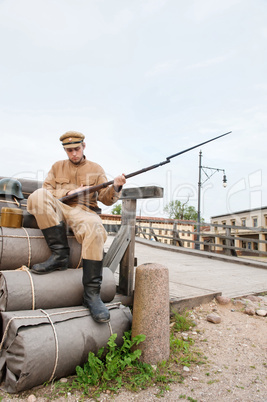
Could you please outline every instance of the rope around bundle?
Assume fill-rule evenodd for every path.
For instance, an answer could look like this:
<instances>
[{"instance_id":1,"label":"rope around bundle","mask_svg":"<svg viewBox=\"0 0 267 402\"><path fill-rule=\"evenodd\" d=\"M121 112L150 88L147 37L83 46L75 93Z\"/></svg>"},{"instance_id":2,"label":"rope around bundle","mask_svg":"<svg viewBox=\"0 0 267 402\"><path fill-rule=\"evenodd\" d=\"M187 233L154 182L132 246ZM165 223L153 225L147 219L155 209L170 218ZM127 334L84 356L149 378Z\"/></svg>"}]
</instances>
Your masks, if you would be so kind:
<instances>
[{"instance_id":1,"label":"rope around bundle","mask_svg":"<svg viewBox=\"0 0 267 402\"><path fill-rule=\"evenodd\" d=\"M30 270L27 266L23 265L21 267L16 270L19 271L24 271L28 274L30 281L32 296L32 310L35 310L35 292L34 285L31 273L30 274Z\"/></svg>"},{"instance_id":2,"label":"rope around bundle","mask_svg":"<svg viewBox=\"0 0 267 402\"><path fill-rule=\"evenodd\" d=\"M3 231L1 235L0 233L0 238L20 238L25 239L26 237L28 244L28 261L27 266L30 267L31 265L32 254L31 243L31 239L44 239L44 236L40 235L30 235L24 226L20 228L23 229L26 235L13 235L3 234ZM81 252L79 260L77 265L75 269L78 269L80 266L82 259L82 249ZM73 239L75 239L75 236L68 236L68 238ZM0 260L1 262L1 257Z\"/></svg>"},{"instance_id":3,"label":"rope around bundle","mask_svg":"<svg viewBox=\"0 0 267 402\"><path fill-rule=\"evenodd\" d=\"M28 316L12 317L8 322L5 329L0 346L0 351L2 350L9 328L12 322L17 319L19 320L24 319L41 319L45 316L51 326L54 335L55 343L55 361L51 376L47 382L51 382L54 378L56 370L58 365L59 355L58 338L55 326L51 318L52 316L59 315L75 313L78 313L86 311L90 317L91 313L87 308L83 308L83 309L64 311L53 313L50 314L46 311L42 309L40 310L44 315ZM107 307L113 308L121 306L121 302L116 302L118 303L113 303L107 304ZM110 337L113 333L112 326L110 320L107 324L110 332Z\"/></svg>"}]
</instances>

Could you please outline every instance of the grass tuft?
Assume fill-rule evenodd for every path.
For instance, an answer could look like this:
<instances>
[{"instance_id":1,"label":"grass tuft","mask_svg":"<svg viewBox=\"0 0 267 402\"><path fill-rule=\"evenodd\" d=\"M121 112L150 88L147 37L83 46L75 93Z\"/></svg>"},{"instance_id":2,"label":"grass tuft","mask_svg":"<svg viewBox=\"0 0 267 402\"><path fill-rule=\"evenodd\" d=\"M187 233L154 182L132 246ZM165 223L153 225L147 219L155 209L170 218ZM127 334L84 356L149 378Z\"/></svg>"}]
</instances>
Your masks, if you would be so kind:
<instances>
[{"instance_id":1,"label":"grass tuft","mask_svg":"<svg viewBox=\"0 0 267 402\"><path fill-rule=\"evenodd\" d=\"M99 350L97 355L89 351L88 360L83 367L78 366L76 369L76 376L66 383L57 382L55 386L57 394L73 394L77 391L82 394L82 397L90 397L96 399L100 397L101 393L115 394L122 388L135 392L145 389L151 386L156 386L156 395L160 397L164 396L165 392L169 390L172 383L183 382L183 366L189 366L193 364L203 364L204 362L200 360L201 354L194 347L194 341L188 335L188 339L184 340L181 334L184 331L188 331L195 325L189 318L187 313L181 315L174 313L171 320L172 322L170 332L170 357L167 361L163 361L156 365L145 364L141 360L141 350L135 347L145 340L145 335L139 335L131 340L131 331L125 333L123 337L123 343L120 348L116 343L117 334L113 334L109 339L106 347Z\"/></svg>"}]
</instances>

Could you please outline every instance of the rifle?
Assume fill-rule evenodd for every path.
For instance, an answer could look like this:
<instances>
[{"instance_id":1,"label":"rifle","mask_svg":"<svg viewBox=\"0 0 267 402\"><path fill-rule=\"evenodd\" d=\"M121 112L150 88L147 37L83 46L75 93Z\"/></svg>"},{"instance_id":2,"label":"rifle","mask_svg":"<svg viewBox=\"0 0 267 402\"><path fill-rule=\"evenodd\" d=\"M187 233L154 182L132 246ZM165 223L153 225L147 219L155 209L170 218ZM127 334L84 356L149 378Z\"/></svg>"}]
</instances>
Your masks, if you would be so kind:
<instances>
[{"instance_id":1,"label":"rifle","mask_svg":"<svg viewBox=\"0 0 267 402\"><path fill-rule=\"evenodd\" d=\"M131 173L124 176L127 179L137 175L144 173L150 170L154 169L171 162L171 159L196 148L215 140L227 135L231 133L231 131L213 138L199 144L193 146L184 150L167 157L165 158L167 159L161 162L142 169ZM112 181L104 182L104 183L86 188L70 195L67 195L59 199L61 202L65 203L70 200L74 199L80 195L83 194L88 194L96 192L103 188L108 187L108 186L113 184L115 180L110 180Z\"/></svg>"}]
</instances>

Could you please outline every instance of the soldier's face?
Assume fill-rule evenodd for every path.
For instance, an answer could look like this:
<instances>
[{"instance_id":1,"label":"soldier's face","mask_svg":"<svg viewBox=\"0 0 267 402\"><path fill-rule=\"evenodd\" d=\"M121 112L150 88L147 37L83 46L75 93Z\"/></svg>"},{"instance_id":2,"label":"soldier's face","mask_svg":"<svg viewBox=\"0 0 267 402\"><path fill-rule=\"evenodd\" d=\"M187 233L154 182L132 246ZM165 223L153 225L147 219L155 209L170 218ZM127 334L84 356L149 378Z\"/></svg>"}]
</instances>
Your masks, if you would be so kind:
<instances>
[{"instance_id":1,"label":"soldier's face","mask_svg":"<svg viewBox=\"0 0 267 402\"><path fill-rule=\"evenodd\" d=\"M79 164L83 159L83 152L85 147L85 143L82 143L82 144L76 147L72 148L65 148L65 150L67 154L70 161L75 164Z\"/></svg>"}]
</instances>

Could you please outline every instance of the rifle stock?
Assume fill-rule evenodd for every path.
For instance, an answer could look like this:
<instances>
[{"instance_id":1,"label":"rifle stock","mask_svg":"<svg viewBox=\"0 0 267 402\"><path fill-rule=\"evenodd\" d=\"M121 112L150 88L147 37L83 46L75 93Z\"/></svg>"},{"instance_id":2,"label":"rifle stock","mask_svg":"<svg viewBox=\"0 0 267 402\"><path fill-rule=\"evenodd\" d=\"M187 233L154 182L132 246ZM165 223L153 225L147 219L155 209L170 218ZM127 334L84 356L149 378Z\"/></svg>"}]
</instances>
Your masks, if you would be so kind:
<instances>
[{"instance_id":1,"label":"rifle stock","mask_svg":"<svg viewBox=\"0 0 267 402\"><path fill-rule=\"evenodd\" d=\"M170 156L166 158L166 160L161 162L142 169L131 173L124 176L127 179L137 175L141 174L153 169L171 162L171 160L170 159L178 156L210 142L220 138L227 135L231 133L231 131L230 131L226 133L208 140L179 152ZM82 195L83 194L88 194L96 192L110 185L114 184L114 180L112 180L98 185L89 187L79 191L70 195L67 195L59 199L61 202L66 203L70 200L74 199Z\"/></svg>"},{"instance_id":2,"label":"rifle stock","mask_svg":"<svg viewBox=\"0 0 267 402\"><path fill-rule=\"evenodd\" d=\"M88 194L96 192L100 190L101 189L113 184L114 182L114 180L97 185L93 186L92 186L83 190L77 191L77 192L70 195L67 195L59 199L61 202L66 203L70 200L74 199L78 197L83 194Z\"/></svg>"}]
</instances>

